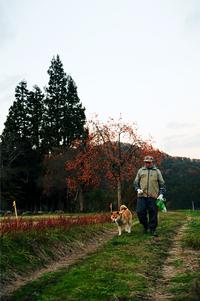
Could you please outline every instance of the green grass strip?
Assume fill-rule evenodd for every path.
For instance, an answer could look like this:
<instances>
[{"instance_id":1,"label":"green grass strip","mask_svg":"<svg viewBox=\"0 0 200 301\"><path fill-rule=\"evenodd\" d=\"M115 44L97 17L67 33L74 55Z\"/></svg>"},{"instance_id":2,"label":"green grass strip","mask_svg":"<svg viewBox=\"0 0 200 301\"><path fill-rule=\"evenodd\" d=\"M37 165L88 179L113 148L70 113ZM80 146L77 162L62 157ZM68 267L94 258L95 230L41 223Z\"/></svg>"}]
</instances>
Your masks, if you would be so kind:
<instances>
[{"instance_id":1,"label":"green grass strip","mask_svg":"<svg viewBox=\"0 0 200 301\"><path fill-rule=\"evenodd\" d=\"M191 271L190 267L188 267L188 271L184 273L179 273L171 279L171 287L170 291L175 295L172 301L200 301L200 272L195 271ZM195 257L198 258L199 265L200 267L200 212L196 211L191 211L191 214L192 220L188 222L188 227L185 233L182 238L182 245L185 249L189 248L195 250Z\"/></svg>"},{"instance_id":2,"label":"green grass strip","mask_svg":"<svg viewBox=\"0 0 200 301\"><path fill-rule=\"evenodd\" d=\"M142 227L139 225L134 226L131 234L124 234L120 237L116 236L105 245L103 249L99 250L94 254L89 256L69 269L63 269L57 272L46 274L38 280L28 284L14 293L13 297L2 300L17 301L68 301L85 300L94 301L135 300L140 300L148 294L149 288L155 285L157 280L161 277L161 273L160 269L166 257L177 229L184 221L185 217L185 213L173 213L170 212L160 215L158 231L159 233L159 238L153 238L149 235L142 234Z\"/></svg>"}]
</instances>

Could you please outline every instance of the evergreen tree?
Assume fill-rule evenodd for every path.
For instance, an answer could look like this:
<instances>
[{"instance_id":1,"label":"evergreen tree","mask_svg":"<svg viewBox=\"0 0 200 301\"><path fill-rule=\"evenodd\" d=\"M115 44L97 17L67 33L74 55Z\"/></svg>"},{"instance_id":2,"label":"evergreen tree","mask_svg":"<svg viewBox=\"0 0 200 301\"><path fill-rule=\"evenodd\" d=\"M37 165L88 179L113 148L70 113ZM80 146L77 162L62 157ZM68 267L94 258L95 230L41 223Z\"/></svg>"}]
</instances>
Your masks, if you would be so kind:
<instances>
[{"instance_id":1,"label":"evergreen tree","mask_svg":"<svg viewBox=\"0 0 200 301\"><path fill-rule=\"evenodd\" d=\"M2 158L1 162L2 172L2 194L6 204L16 198L21 207L29 209L38 208L38 204L36 200L40 201L42 193L38 186L39 182L43 183L41 179L42 173L42 164L45 154L57 148L61 148L69 147L74 139L87 137L87 132L83 130L86 119L85 114L85 108L83 108L77 93L77 88L72 78L64 72L63 65L58 55L52 59L51 64L48 70L49 80L45 97L38 86L34 86L33 91L28 91L26 81L21 81L17 86L15 90L15 100L10 108L3 132L1 136L1 141L0 145Z\"/></svg>"},{"instance_id":2,"label":"evergreen tree","mask_svg":"<svg viewBox=\"0 0 200 301\"><path fill-rule=\"evenodd\" d=\"M2 191L2 197L5 204L10 202L9 208L12 209L12 200L17 200L19 206L23 208L33 208L32 202L36 200L35 195L37 193L36 184L38 176L40 156L38 154L34 146L38 146L39 140L37 136L37 130L40 126L35 119L36 115L38 118L38 122L41 121L41 92L38 87L32 92L28 91L26 82L22 81L17 86L15 90L15 100L12 106L10 107L9 112L1 138L2 171L1 175ZM35 103L38 102L39 106Z\"/></svg>"},{"instance_id":3,"label":"evergreen tree","mask_svg":"<svg viewBox=\"0 0 200 301\"><path fill-rule=\"evenodd\" d=\"M29 137L32 149L35 149L39 151L40 146L41 148L42 130L42 125L44 110L44 95L39 87L35 85L33 88L33 91L30 91L27 100L27 117L29 125Z\"/></svg>"},{"instance_id":4,"label":"evergreen tree","mask_svg":"<svg viewBox=\"0 0 200 301\"><path fill-rule=\"evenodd\" d=\"M27 113L26 108L27 110L27 97L28 93L27 84L24 80L18 84L15 90L15 97L16 99L11 107L10 106L9 112L1 138L1 146L2 162L3 166L11 166L12 162L16 160L20 155L23 151L24 145L28 143L28 123L26 115Z\"/></svg>"},{"instance_id":5,"label":"evergreen tree","mask_svg":"<svg viewBox=\"0 0 200 301\"><path fill-rule=\"evenodd\" d=\"M200 198L199 200L200 190L200 160L192 160L188 158L182 157L173 157L166 154L166 158L162 162L161 167L164 178L166 183L167 193L166 195L168 208L171 209L192 209L192 203L200 204Z\"/></svg>"},{"instance_id":6,"label":"evergreen tree","mask_svg":"<svg viewBox=\"0 0 200 301\"><path fill-rule=\"evenodd\" d=\"M86 123L85 109L80 102L77 91L77 87L71 76L68 76L68 80L67 99L67 103L65 107L64 114L64 119L62 131L63 137L63 145L65 145L70 146L71 144L75 139L83 137L85 133L84 129L85 121Z\"/></svg>"},{"instance_id":7,"label":"evergreen tree","mask_svg":"<svg viewBox=\"0 0 200 301\"><path fill-rule=\"evenodd\" d=\"M46 89L47 94L46 96L45 103L44 126L43 144L46 147L48 151L52 149L61 145L62 137L61 131L63 120L63 111L65 106L67 95L67 77L64 71L62 63L58 55L57 55L56 59L54 56L51 62L51 65L47 71L50 77L48 85Z\"/></svg>"},{"instance_id":8,"label":"evergreen tree","mask_svg":"<svg viewBox=\"0 0 200 301\"><path fill-rule=\"evenodd\" d=\"M21 142L27 140L29 129L27 117L27 99L28 93L27 84L24 80L18 84L18 85L15 90L15 97L16 99L11 107L10 107L8 116L6 121L4 130L2 134L2 142L4 142L9 145L13 148L17 146Z\"/></svg>"},{"instance_id":9,"label":"evergreen tree","mask_svg":"<svg viewBox=\"0 0 200 301\"><path fill-rule=\"evenodd\" d=\"M47 93L45 101L44 128L43 144L47 152L54 148L58 148L61 146L70 146L73 140L81 137L84 133L84 125L86 121L85 112L85 108L83 108L77 93L77 88L72 78L64 73L63 65L61 61L58 55L52 59L50 68L48 69L48 73L50 77L47 89L46 90Z\"/></svg>"}]
</instances>

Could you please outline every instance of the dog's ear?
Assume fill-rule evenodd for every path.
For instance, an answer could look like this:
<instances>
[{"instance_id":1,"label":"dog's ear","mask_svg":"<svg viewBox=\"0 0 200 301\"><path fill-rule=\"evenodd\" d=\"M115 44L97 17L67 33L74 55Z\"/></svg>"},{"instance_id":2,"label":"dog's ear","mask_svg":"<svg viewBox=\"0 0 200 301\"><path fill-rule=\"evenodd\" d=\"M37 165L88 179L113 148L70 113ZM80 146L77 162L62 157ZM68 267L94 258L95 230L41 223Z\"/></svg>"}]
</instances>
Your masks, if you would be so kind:
<instances>
[{"instance_id":1,"label":"dog's ear","mask_svg":"<svg viewBox=\"0 0 200 301\"><path fill-rule=\"evenodd\" d=\"M120 214L119 210L118 212L117 210L117 214Z\"/></svg>"}]
</instances>

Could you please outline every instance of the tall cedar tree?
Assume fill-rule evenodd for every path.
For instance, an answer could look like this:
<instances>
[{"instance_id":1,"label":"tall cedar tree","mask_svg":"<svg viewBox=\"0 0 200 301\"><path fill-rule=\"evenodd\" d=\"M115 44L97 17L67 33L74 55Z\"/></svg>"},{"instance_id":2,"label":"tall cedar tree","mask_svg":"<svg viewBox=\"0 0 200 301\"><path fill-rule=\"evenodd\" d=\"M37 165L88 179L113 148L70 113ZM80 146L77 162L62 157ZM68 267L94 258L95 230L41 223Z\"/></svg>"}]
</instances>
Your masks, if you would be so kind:
<instances>
[{"instance_id":1,"label":"tall cedar tree","mask_svg":"<svg viewBox=\"0 0 200 301\"><path fill-rule=\"evenodd\" d=\"M84 126L86 118L85 115L85 110L80 103L77 93L77 89L75 84L71 77L67 77L64 71L62 63L58 55L52 59L50 68L48 69L48 73L50 77L47 89L46 90L47 93L45 101L44 128L43 143L45 147L47 152L52 150L61 146L70 146L72 141L76 138L79 138L84 132Z\"/></svg>"},{"instance_id":2,"label":"tall cedar tree","mask_svg":"<svg viewBox=\"0 0 200 301\"><path fill-rule=\"evenodd\" d=\"M71 146L72 142L76 139L84 138L87 134L85 130L84 131L84 126L86 122L85 109L80 102L77 91L77 87L74 81L71 76L68 76L67 98L67 104L66 109L64 112L64 121L62 130L63 138L63 145L66 146Z\"/></svg>"},{"instance_id":3,"label":"tall cedar tree","mask_svg":"<svg viewBox=\"0 0 200 301\"><path fill-rule=\"evenodd\" d=\"M35 151L33 151L31 141L31 121L32 123L30 102L28 100L30 97L26 82L22 81L17 85L15 92L15 100L12 106L10 107L4 130L1 137L2 141L1 145L2 157L2 198L9 203L15 198L20 206L26 208L30 208L31 204L32 188L34 193L36 173L36 165L37 161ZM25 204L26 202L30 204Z\"/></svg>"},{"instance_id":4,"label":"tall cedar tree","mask_svg":"<svg viewBox=\"0 0 200 301\"><path fill-rule=\"evenodd\" d=\"M27 108L27 99L28 93L27 84L24 80L18 84L15 90L15 97L16 99L11 107L10 106L9 112L1 138L2 142L2 152L3 164L9 165L17 158L20 153L22 144L27 143L28 133Z\"/></svg>"},{"instance_id":5,"label":"tall cedar tree","mask_svg":"<svg viewBox=\"0 0 200 301\"><path fill-rule=\"evenodd\" d=\"M70 76L67 77L63 69L59 56L52 60L48 73L50 76L49 84L46 90L47 94L45 99L39 87L35 86L33 91L28 91L26 81L20 82L16 88L15 93L15 100L9 111L4 130L1 136L2 172L3 183L7 183L1 185L7 188L4 195L9 192L13 199L18 196L20 200L20 192L24 194L29 191L28 186L31 181L32 187L36 187L36 183L39 178L39 173L41 170L41 164L42 156L55 148L62 146L69 146L76 137L80 138L84 134L85 114L85 110L80 103L77 93L77 88L74 82ZM25 195L24 199L29 202L30 195ZM14 179L18 178L20 183L14 184ZM9 183L13 183L13 187L9 189L7 185ZM34 199L39 198L37 194ZM21 186L22 182L26 184ZM29 207L33 207L31 203Z\"/></svg>"},{"instance_id":6,"label":"tall cedar tree","mask_svg":"<svg viewBox=\"0 0 200 301\"><path fill-rule=\"evenodd\" d=\"M9 112L1 138L2 139L3 149L7 148L7 155L10 156L9 163L15 158L14 153L18 153L18 149L22 147L24 144L28 145L32 149L38 149L40 145L41 141L41 132L43 113L44 109L43 100L44 96L38 86L34 86L33 91L28 91L26 82L22 80L17 86L15 90L15 100L12 106L10 107Z\"/></svg>"},{"instance_id":7,"label":"tall cedar tree","mask_svg":"<svg viewBox=\"0 0 200 301\"><path fill-rule=\"evenodd\" d=\"M42 135L42 125L44 110L44 95L41 90L36 84L33 88L33 91L30 91L27 98L27 118L29 126L29 137L32 149L36 149L39 153L40 152Z\"/></svg>"}]
</instances>

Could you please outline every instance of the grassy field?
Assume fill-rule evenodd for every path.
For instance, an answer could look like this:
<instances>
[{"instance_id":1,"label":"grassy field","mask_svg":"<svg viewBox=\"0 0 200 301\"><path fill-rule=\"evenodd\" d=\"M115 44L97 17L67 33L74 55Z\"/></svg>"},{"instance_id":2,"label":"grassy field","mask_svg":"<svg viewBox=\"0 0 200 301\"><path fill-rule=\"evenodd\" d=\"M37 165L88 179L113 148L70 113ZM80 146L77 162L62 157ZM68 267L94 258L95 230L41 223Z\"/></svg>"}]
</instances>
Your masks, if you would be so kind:
<instances>
[{"instance_id":1,"label":"grassy field","mask_svg":"<svg viewBox=\"0 0 200 301\"><path fill-rule=\"evenodd\" d=\"M48 301L80 300L95 301L130 300L134 301L141 300L152 300L152 291L162 279L162 267L167 257L177 231L185 223L189 223L181 242L184 248L193 248L199 255L200 249L200 242L199 238L200 228L200 214L188 211L160 213L159 218L158 237L154 238L149 235L143 235L140 224L134 226L131 234L123 234L121 237L115 236L102 248L72 266L68 269L62 269L58 271L45 274L41 278L26 285L17 291L10 297L4 297L1 301ZM13 266L17 266L18 271L30 270L34 269L37 264L43 265L46 257L51 257L55 250L61 248L65 245L77 240L84 241L92 237L96 234L106 229L115 227L115 225L108 223L74 227L65 232L60 228L42 231L31 235L17 233L14 235L5 235L4 240L3 253L4 259L1 266L4 270L5 279L12 276ZM200 273L195 271L175 275L170 281L169 292L174 295L174 301L183 300L187 301L198 300L200 291L199 286ZM182 263L178 257L175 263L179 267ZM38 257L38 247L44 256ZM187 216L191 217L190 221L186 221Z\"/></svg>"}]
</instances>

